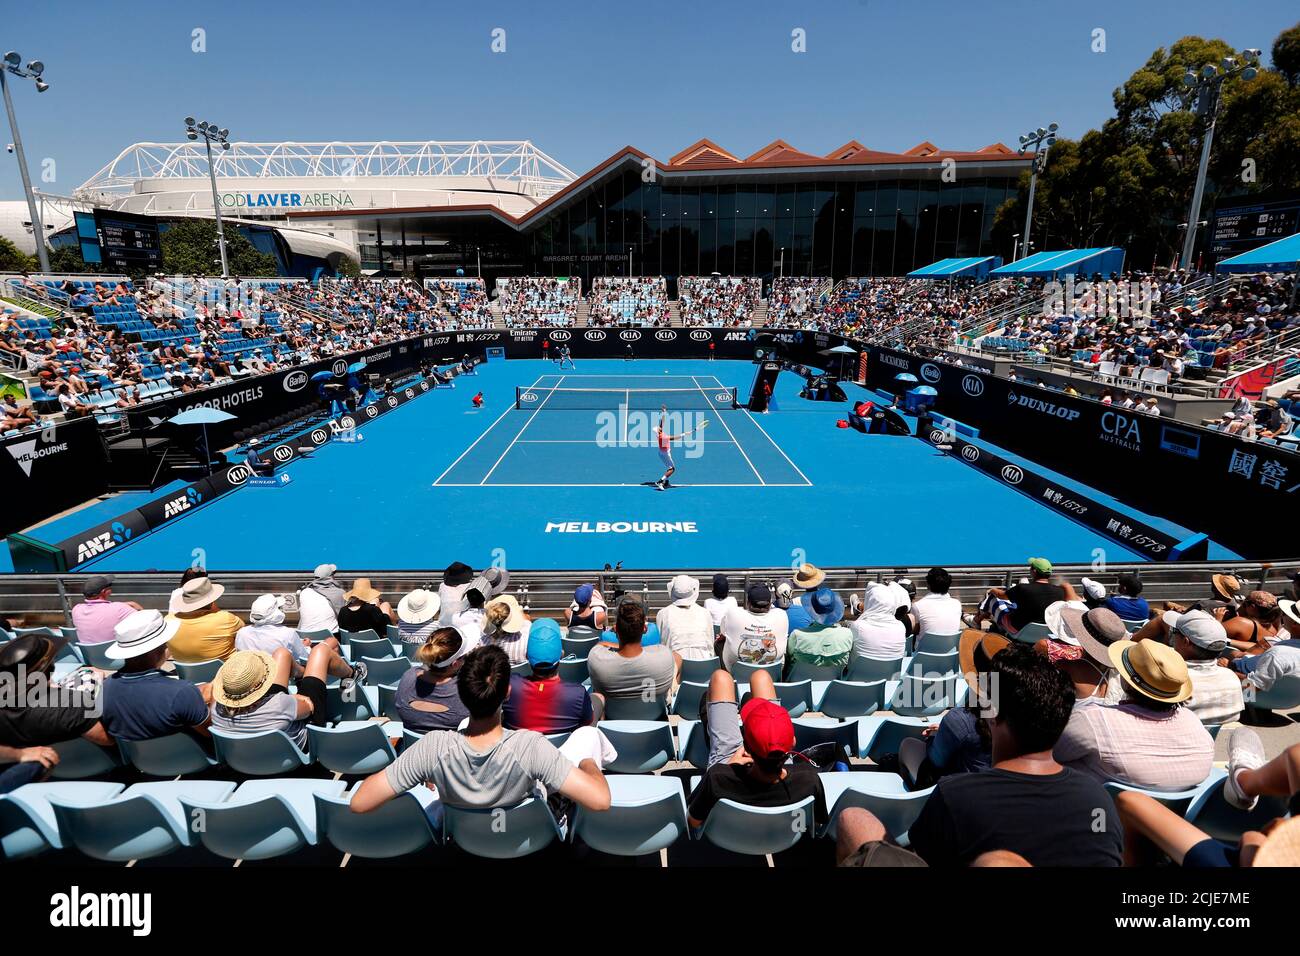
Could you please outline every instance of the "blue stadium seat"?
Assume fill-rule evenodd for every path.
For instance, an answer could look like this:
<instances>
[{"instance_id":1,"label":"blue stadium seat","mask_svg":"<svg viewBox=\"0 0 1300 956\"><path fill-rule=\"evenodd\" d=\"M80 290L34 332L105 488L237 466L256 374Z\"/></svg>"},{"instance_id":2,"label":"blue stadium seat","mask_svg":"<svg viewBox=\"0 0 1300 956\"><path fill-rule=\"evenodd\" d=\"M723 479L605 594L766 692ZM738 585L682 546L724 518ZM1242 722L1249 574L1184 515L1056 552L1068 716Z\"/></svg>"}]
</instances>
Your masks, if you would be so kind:
<instances>
[{"instance_id":1,"label":"blue stadium seat","mask_svg":"<svg viewBox=\"0 0 1300 956\"><path fill-rule=\"evenodd\" d=\"M445 839L474 855L494 859L515 859L538 852L557 840L563 840L564 835L544 800L530 797L510 807L490 809L467 809L444 805L443 814Z\"/></svg>"},{"instance_id":2,"label":"blue stadium seat","mask_svg":"<svg viewBox=\"0 0 1300 956\"><path fill-rule=\"evenodd\" d=\"M681 667L681 680L699 683L707 683L711 678L713 671L721 668L721 659L715 656L700 660L687 660L683 659Z\"/></svg>"},{"instance_id":3,"label":"blue stadium seat","mask_svg":"<svg viewBox=\"0 0 1300 956\"><path fill-rule=\"evenodd\" d=\"M895 659L880 659L857 656L853 656L845 673L845 680L860 682L872 682L883 679L890 680L898 678L901 673L904 659L900 657Z\"/></svg>"},{"instance_id":4,"label":"blue stadium seat","mask_svg":"<svg viewBox=\"0 0 1300 956\"><path fill-rule=\"evenodd\" d=\"M63 842L96 859L117 863L162 856L182 847L195 846L195 834L182 803L183 799L214 802L225 799L235 788L234 783L223 781L170 781L134 784L116 796L90 803L73 802L61 797L50 797Z\"/></svg>"},{"instance_id":5,"label":"blue stadium seat","mask_svg":"<svg viewBox=\"0 0 1300 956\"><path fill-rule=\"evenodd\" d=\"M211 727L210 732L214 741L218 759L240 773L252 776L281 776L292 773L312 763L313 757L301 750L282 730L268 731L252 734L233 734Z\"/></svg>"},{"instance_id":6,"label":"blue stadium seat","mask_svg":"<svg viewBox=\"0 0 1300 956\"><path fill-rule=\"evenodd\" d=\"M607 781L611 792L611 807L605 812L588 811L579 806L575 811L571 836L597 851L619 856L635 857L658 852L689 836L686 805L680 782L677 778L651 775L610 776Z\"/></svg>"},{"instance_id":7,"label":"blue stadium seat","mask_svg":"<svg viewBox=\"0 0 1300 956\"><path fill-rule=\"evenodd\" d=\"M395 657L387 656L382 658L364 657L359 660L366 664L368 670L366 684L370 686L376 686L380 684L396 684L406 672L412 668L412 662L403 656Z\"/></svg>"},{"instance_id":8,"label":"blue stadium seat","mask_svg":"<svg viewBox=\"0 0 1300 956\"><path fill-rule=\"evenodd\" d=\"M666 701L658 697L648 701L638 697L607 697L605 703L604 718L612 720L667 720Z\"/></svg>"},{"instance_id":9,"label":"blue stadium seat","mask_svg":"<svg viewBox=\"0 0 1300 956\"><path fill-rule=\"evenodd\" d=\"M1227 774L1222 768L1214 768L1205 781L1192 788L1180 791L1160 791L1129 785L1114 781L1108 781L1103 784L1104 788L1113 796L1125 791L1131 791L1144 794L1156 800L1182 817L1194 801L1201 797L1206 790L1222 786Z\"/></svg>"},{"instance_id":10,"label":"blue stadium seat","mask_svg":"<svg viewBox=\"0 0 1300 956\"><path fill-rule=\"evenodd\" d=\"M51 778L57 780L76 780L106 776L121 767L121 761L118 751L114 748L102 747L80 737L54 744L53 748L59 755L59 763L52 769Z\"/></svg>"},{"instance_id":11,"label":"blue stadium seat","mask_svg":"<svg viewBox=\"0 0 1300 956\"><path fill-rule=\"evenodd\" d=\"M176 671L182 679L198 684L212 682L223 661L215 659L201 662L189 663L175 662Z\"/></svg>"},{"instance_id":12,"label":"blue stadium seat","mask_svg":"<svg viewBox=\"0 0 1300 956\"><path fill-rule=\"evenodd\" d=\"M791 848L815 828L814 798L810 796L797 803L779 807L755 807L743 805L727 799L719 800L709 813L700 829L699 838L735 853L760 856L777 853Z\"/></svg>"},{"instance_id":13,"label":"blue stadium seat","mask_svg":"<svg viewBox=\"0 0 1300 956\"><path fill-rule=\"evenodd\" d=\"M654 720L602 720L597 726L607 737L617 752L617 758L605 767L606 771L617 773L644 774L660 769L675 757L676 749L671 726L667 722Z\"/></svg>"},{"instance_id":14,"label":"blue stadium seat","mask_svg":"<svg viewBox=\"0 0 1300 956\"><path fill-rule=\"evenodd\" d=\"M559 662L558 671L560 678L565 681L575 683L583 683L589 679L589 671L586 657L570 658L563 659Z\"/></svg>"},{"instance_id":15,"label":"blue stadium seat","mask_svg":"<svg viewBox=\"0 0 1300 956\"><path fill-rule=\"evenodd\" d=\"M395 760L397 755L381 724L373 721L343 722L335 727L309 726L310 751L318 763L334 773L345 774L369 774L386 767Z\"/></svg>"},{"instance_id":16,"label":"blue stadium seat","mask_svg":"<svg viewBox=\"0 0 1300 956\"><path fill-rule=\"evenodd\" d=\"M693 720L698 719L700 711L701 702L708 693L710 684L706 683L699 683L683 680L676 689L672 704L671 712L674 716L678 716Z\"/></svg>"},{"instance_id":17,"label":"blue stadium seat","mask_svg":"<svg viewBox=\"0 0 1300 956\"><path fill-rule=\"evenodd\" d=\"M958 647L962 631L950 634L928 633L921 634L916 640L915 649L917 653L946 654L955 652Z\"/></svg>"},{"instance_id":18,"label":"blue stadium seat","mask_svg":"<svg viewBox=\"0 0 1300 956\"><path fill-rule=\"evenodd\" d=\"M841 719L867 716L884 707L887 681L883 679L871 682L843 681L838 680L830 682L822 695L817 707L818 711L828 717Z\"/></svg>"},{"instance_id":19,"label":"blue stadium seat","mask_svg":"<svg viewBox=\"0 0 1300 956\"><path fill-rule=\"evenodd\" d=\"M844 759L859 756L860 748L859 729L856 721L841 721L831 718L817 718L801 717L793 720L797 751L803 751L820 743L831 742L835 744L837 753Z\"/></svg>"},{"instance_id":20,"label":"blue stadium seat","mask_svg":"<svg viewBox=\"0 0 1300 956\"><path fill-rule=\"evenodd\" d=\"M143 774L158 777L173 777L201 773L217 765L218 761L207 753L194 735L184 732L178 732L161 737L140 741L119 740L118 745L124 762L133 766Z\"/></svg>"},{"instance_id":21,"label":"blue stadium seat","mask_svg":"<svg viewBox=\"0 0 1300 956\"><path fill-rule=\"evenodd\" d=\"M888 707L889 711L901 716L937 716L955 704L956 682L960 678L954 674L935 677L922 677L909 673L902 676Z\"/></svg>"},{"instance_id":22,"label":"blue stadium seat","mask_svg":"<svg viewBox=\"0 0 1300 956\"><path fill-rule=\"evenodd\" d=\"M767 672L774 682L781 680L784 661L779 661L769 664L759 665L736 661L730 669L733 676L738 683L748 683L752 674L760 670Z\"/></svg>"},{"instance_id":23,"label":"blue stadium seat","mask_svg":"<svg viewBox=\"0 0 1300 956\"><path fill-rule=\"evenodd\" d=\"M262 860L291 854L317 842L315 795L339 796L347 784L337 780L270 779L247 781L226 798L217 800L182 796L181 801L188 819L202 819L204 825L198 832L198 839L206 849L218 856L234 860Z\"/></svg>"},{"instance_id":24,"label":"blue stadium seat","mask_svg":"<svg viewBox=\"0 0 1300 956\"><path fill-rule=\"evenodd\" d=\"M830 817L821 835L833 839L837 834L836 825L839 814L848 807L858 807L868 810L879 819L889 836L896 840L902 840L935 788L931 787L908 793L901 777L893 773L852 771L843 773L823 774L821 778Z\"/></svg>"},{"instance_id":25,"label":"blue stadium seat","mask_svg":"<svg viewBox=\"0 0 1300 956\"><path fill-rule=\"evenodd\" d=\"M844 666L818 666L799 661L793 661L787 679L792 682L804 680L821 681L832 681L841 678L846 670Z\"/></svg>"},{"instance_id":26,"label":"blue stadium seat","mask_svg":"<svg viewBox=\"0 0 1300 956\"><path fill-rule=\"evenodd\" d=\"M94 781L80 782L52 782L27 784L0 796L0 860L12 861L37 855L52 849L61 849L63 844L54 810L49 801L53 797L68 805L103 803L119 794L124 789L124 784Z\"/></svg>"},{"instance_id":27,"label":"blue stadium seat","mask_svg":"<svg viewBox=\"0 0 1300 956\"><path fill-rule=\"evenodd\" d=\"M348 803L359 784L345 795L315 794L317 840L326 841L340 851L362 859L388 859L416 853L441 841L441 834L429 818L429 808L436 803L436 796L427 787L418 787L399 795L376 810L363 814L352 812Z\"/></svg>"}]
</instances>

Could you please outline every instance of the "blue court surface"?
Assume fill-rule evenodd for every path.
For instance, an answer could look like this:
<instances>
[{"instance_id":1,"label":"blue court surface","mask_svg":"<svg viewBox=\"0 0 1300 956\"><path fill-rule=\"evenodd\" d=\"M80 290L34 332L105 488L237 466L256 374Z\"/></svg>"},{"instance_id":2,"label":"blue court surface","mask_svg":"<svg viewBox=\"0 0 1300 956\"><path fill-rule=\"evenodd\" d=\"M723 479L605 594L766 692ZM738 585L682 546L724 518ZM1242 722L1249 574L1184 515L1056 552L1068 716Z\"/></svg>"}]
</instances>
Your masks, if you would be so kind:
<instances>
[{"instance_id":1,"label":"blue court surface","mask_svg":"<svg viewBox=\"0 0 1300 956\"><path fill-rule=\"evenodd\" d=\"M798 376L782 374L770 414L728 408L720 399L731 386L746 400L756 367L744 362L658 361L582 360L571 370L543 361L491 361L450 389L437 389L364 426L359 444L332 443L286 469L293 482L280 489L241 489L84 567L99 570L173 570L201 561L211 570L290 570L332 561L346 568L438 569L457 559L482 568L497 559L519 568L581 568L622 561L627 568L783 566L806 559L826 566L1018 563L1039 553L1059 562L1093 562L1100 548L1111 561L1137 560L1136 555L914 438L868 435L835 426L849 405L800 400ZM666 404L670 433L692 432L672 448L677 470L666 491L652 486L664 471L653 430ZM58 519L68 535L95 522L90 510ZM472 409L471 396L482 389L486 407ZM126 508L102 502L93 512ZM523 389L523 408L516 408L516 387ZM863 394L849 385L850 402Z\"/></svg>"}]
</instances>

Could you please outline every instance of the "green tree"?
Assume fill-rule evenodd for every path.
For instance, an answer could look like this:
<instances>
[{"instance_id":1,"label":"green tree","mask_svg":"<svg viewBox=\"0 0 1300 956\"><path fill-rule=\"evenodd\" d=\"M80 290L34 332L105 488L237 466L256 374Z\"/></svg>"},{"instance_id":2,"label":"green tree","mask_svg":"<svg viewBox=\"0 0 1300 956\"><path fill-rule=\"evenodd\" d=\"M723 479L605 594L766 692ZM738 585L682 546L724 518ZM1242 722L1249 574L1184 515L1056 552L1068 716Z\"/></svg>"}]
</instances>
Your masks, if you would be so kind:
<instances>
[{"instance_id":1,"label":"green tree","mask_svg":"<svg viewBox=\"0 0 1300 956\"><path fill-rule=\"evenodd\" d=\"M37 267L37 262L34 256L21 252L13 242L6 238L0 237L0 271L11 272L34 271Z\"/></svg>"},{"instance_id":2,"label":"green tree","mask_svg":"<svg viewBox=\"0 0 1300 956\"><path fill-rule=\"evenodd\" d=\"M221 268L215 221L200 219L189 219L182 222L164 225L161 240L163 270L167 273L193 275L220 276ZM274 276L278 274L274 256L260 252L237 228L225 227L225 234L230 274L242 276Z\"/></svg>"},{"instance_id":3,"label":"green tree","mask_svg":"<svg viewBox=\"0 0 1300 956\"><path fill-rule=\"evenodd\" d=\"M1300 85L1300 23L1279 34L1271 47L1271 57L1274 67L1286 80L1290 86Z\"/></svg>"},{"instance_id":4,"label":"green tree","mask_svg":"<svg viewBox=\"0 0 1300 956\"><path fill-rule=\"evenodd\" d=\"M59 274L84 274L99 273L103 271L102 266L85 263L78 248L74 246L66 245L50 249L48 255L51 272Z\"/></svg>"}]
</instances>

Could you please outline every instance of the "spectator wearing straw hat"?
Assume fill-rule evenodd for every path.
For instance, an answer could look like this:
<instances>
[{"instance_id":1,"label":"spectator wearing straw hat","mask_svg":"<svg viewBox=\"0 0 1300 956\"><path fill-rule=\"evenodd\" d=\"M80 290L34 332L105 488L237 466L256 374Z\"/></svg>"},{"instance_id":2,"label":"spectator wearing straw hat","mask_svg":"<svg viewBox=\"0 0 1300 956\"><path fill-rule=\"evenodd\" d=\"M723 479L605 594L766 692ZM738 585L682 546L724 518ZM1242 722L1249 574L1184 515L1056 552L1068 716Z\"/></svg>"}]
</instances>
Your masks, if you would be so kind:
<instances>
[{"instance_id":1,"label":"spectator wearing straw hat","mask_svg":"<svg viewBox=\"0 0 1300 956\"><path fill-rule=\"evenodd\" d=\"M598 715L591 696L583 684L565 681L559 677L558 664L564 655L559 625L553 620L543 618L531 623L527 645L527 659L531 669L531 674L512 674L510 691L503 708L503 721L506 728L529 730L548 735L569 732L581 726L597 723Z\"/></svg>"},{"instance_id":2,"label":"spectator wearing straw hat","mask_svg":"<svg viewBox=\"0 0 1300 956\"><path fill-rule=\"evenodd\" d=\"M802 600L806 600L809 623L792 631L788 637L786 653L787 670L795 661L818 667L844 667L848 664L854 640L851 630L843 624L844 602L834 590L823 585Z\"/></svg>"},{"instance_id":3,"label":"spectator wearing straw hat","mask_svg":"<svg viewBox=\"0 0 1300 956\"><path fill-rule=\"evenodd\" d=\"M342 679L345 692L365 681L367 671L364 663L349 665L325 644L318 644L310 651L303 675L296 680L296 693L289 693L294 661L288 649L279 648L271 655L263 651L234 651L221 667L211 683L211 726L232 734L254 734L277 730L286 733L302 750L308 747L307 725L325 726L327 722L327 678L332 675Z\"/></svg>"},{"instance_id":4,"label":"spectator wearing straw hat","mask_svg":"<svg viewBox=\"0 0 1300 956\"><path fill-rule=\"evenodd\" d=\"M791 582L793 587L803 591L786 609L789 632L807 626L812 620L808 605L808 598L820 588L825 579L825 573L814 565L804 562L796 569Z\"/></svg>"},{"instance_id":5,"label":"spectator wearing straw hat","mask_svg":"<svg viewBox=\"0 0 1300 956\"><path fill-rule=\"evenodd\" d=\"M671 603L657 612L655 623L659 630L661 641L684 660L705 660L714 656L714 631L712 618L708 610L697 603L700 587L699 580L683 573L674 577L668 585L668 595Z\"/></svg>"},{"instance_id":6,"label":"spectator wearing straw hat","mask_svg":"<svg viewBox=\"0 0 1300 956\"><path fill-rule=\"evenodd\" d=\"M401 642L421 644L425 643L439 627L438 618L441 604L437 593L424 589L415 589L400 599L397 608L397 626Z\"/></svg>"},{"instance_id":7,"label":"spectator wearing straw hat","mask_svg":"<svg viewBox=\"0 0 1300 956\"><path fill-rule=\"evenodd\" d=\"M84 601L72 608L72 622L77 631L77 641L84 644L113 642L115 625L142 607L136 602L111 601L113 580L112 576L95 574L88 577L83 584Z\"/></svg>"},{"instance_id":8,"label":"spectator wearing straw hat","mask_svg":"<svg viewBox=\"0 0 1300 956\"><path fill-rule=\"evenodd\" d=\"M243 622L231 612L220 609L218 603L225 590L224 586L213 582L205 575L184 582L180 596L174 603L176 610L171 616L180 623L169 643L171 657L177 661L187 663L227 659L235 652L235 636L243 626Z\"/></svg>"},{"instance_id":9,"label":"spectator wearing straw hat","mask_svg":"<svg viewBox=\"0 0 1300 956\"><path fill-rule=\"evenodd\" d=\"M286 612L286 602L282 595L264 594L255 599L250 608L249 623L238 631L235 638L235 650L261 650L271 654L281 646L289 651L295 662L296 671L300 671L309 654L309 648L295 629L285 626ZM330 637L331 641L337 650L337 641Z\"/></svg>"},{"instance_id":10,"label":"spectator wearing straw hat","mask_svg":"<svg viewBox=\"0 0 1300 956\"><path fill-rule=\"evenodd\" d=\"M114 642L105 651L107 658L123 661L123 666L103 681L101 695L102 721L106 730L115 740L142 741L190 730L204 730L209 720L210 685L196 685L161 670L167 659L168 643L180 625L177 620L165 618L158 610L142 610L133 613L116 625Z\"/></svg>"},{"instance_id":11,"label":"spectator wearing straw hat","mask_svg":"<svg viewBox=\"0 0 1300 956\"><path fill-rule=\"evenodd\" d=\"M487 603L485 611L487 625L484 635L485 643L502 648L506 653L512 666L527 661L527 642L531 621L513 595L504 594Z\"/></svg>"},{"instance_id":12,"label":"spectator wearing straw hat","mask_svg":"<svg viewBox=\"0 0 1300 956\"><path fill-rule=\"evenodd\" d=\"M373 587L370 578L357 578L351 590L344 595L346 603L337 615L339 630L355 633L370 630L380 638L385 638L389 624L396 624L395 614L390 604L383 600L383 594Z\"/></svg>"},{"instance_id":13,"label":"spectator wearing straw hat","mask_svg":"<svg viewBox=\"0 0 1300 956\"><path fill-rule=\"evenodd\" d=\"M1118 704L1076 708L1054 751L1056 760L1104 782L1113 781L1160 791L1176 791L1191 788L1204 780L1212 768L1214 741L1194 712L1185 706L1194 690L1185 660L1171 647L1153 640L1113 642L1107 653L1120 678L1125 698Z\"/></svg>"},{"instance_id":14,"label":"spectator wearing straw hat","mask_svg":"<svg viewBox=\"0 0 1300 956\"><path fill-rule=\"evenodd\" d=\"M407 671L399 680L396 690L395 706L404 728L409 728L418 733L454 729L470 715L458 693L456 680L464 657L479 644L479 634L464 635L455 627L436 627L419 649L416 658L418 665Z\"/></svg>"}]
</instances>

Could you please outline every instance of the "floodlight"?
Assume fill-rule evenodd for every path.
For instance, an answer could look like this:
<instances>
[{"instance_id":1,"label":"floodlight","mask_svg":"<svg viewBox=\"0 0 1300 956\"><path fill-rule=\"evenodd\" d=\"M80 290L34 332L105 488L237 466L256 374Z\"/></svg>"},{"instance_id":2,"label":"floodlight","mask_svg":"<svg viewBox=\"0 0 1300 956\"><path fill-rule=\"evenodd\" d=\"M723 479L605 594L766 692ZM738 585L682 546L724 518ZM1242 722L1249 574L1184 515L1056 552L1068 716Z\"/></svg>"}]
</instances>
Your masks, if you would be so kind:
<instances>
[{"instance_id":1,"label":"floodlight","mask_svg":"<svg viewBox=\"0 0 1300 956\"><path fill-rule=\"evenodd\" d=\"M187 138L192 141L197 140L198 138L198 133L192 130L187 132Z\"/></svg>"},{"instance_id":2,"label":"floodlight","mask_svg":"<svg viewBox=\"0 0 1300 956\"><path fill-rule=\"evenodd\" d=\"M1183 81L1184 85L1190 87L1195 85L1197 81L1197 75L1189 69L1183 76Z\"/></svg>"},{"instance_id":3,"label":"floodlight","mask_svg":"<svg viewBox=\"0 0 1300 956\"><path fill-rule=\"evenodd\" d=\"M42 93L49 89L49 84L45 82L41 79L37 77L35 84L36 88L39 93Z\"/></svg>"},{"instance_id":4,"label":"floodlight","mask_svg":"<svg viewBox=\"0 0 1300 956\"><path fill-rule=\"evenodd\" d=\"M10 51L5 54L4 59L7 64L11 67L16 68L21 64L21 55L14 51Z\"/></svg>"},{"instance_id":5,"label":"floodlight","mask_svg":"<svg viewBox=\"0 0 1300 956\"><path fill-rule=\"evenodd\" d=\"M1258 74L1257 69L1253 66L1247 66L1241 73L1241 77L1245 80L1253 80Z\"/></svg>"},{"instance_id":6,"label":"floodlight","mask_svg":"<svg viewBox=\"0 0 1300 956\"><path fill-rule=\"evenodd\" d=\"M229 136L229 130L226 128L222 128L220 131L220 136L224 139Z\"/></svg>"},{"instance_id":7,"label":"floodlight","mask_svg":"<svg viewBox=\"0 0 1300 956\"><path fill-rule=\"evenodd\" d=\"M44 70L44 65L42 61L34 60L27 63L27 70L38 77Z\"/></svg>"},{"instance_id":8,"label":"floodlight","mask_svg":"<svg viewBox=\"0 0 1300 956\"><path fill-rule=\"evenodd\" d=\"M184 120L185 125L188 127L193 127L196 121L194 117L188 115Z\"/></svg>"},{"instance_id":9,"label":"floodlight","mask_svg":"<svg viewBox=\"0 0 1300 956\"><path fill-rule=\"evenodd\" d=\"M1217 68L1211 64L1206 64L1201 71L1202 76L1207 79L1211 79L1217 76L1218 72Z\"/></svg>"},{"instance_id":10,"label":"floodlight","mask_svg":"<svg viewBox=\"0 0 1300 956\"><path fill-rule=\"evenodd\" d=\"M1057 131L1058 127L1058 123L1052 122L1054 123L1049 124L1048 129L1049 132L1053 132Z\"/></svg>"}]
</instances>

